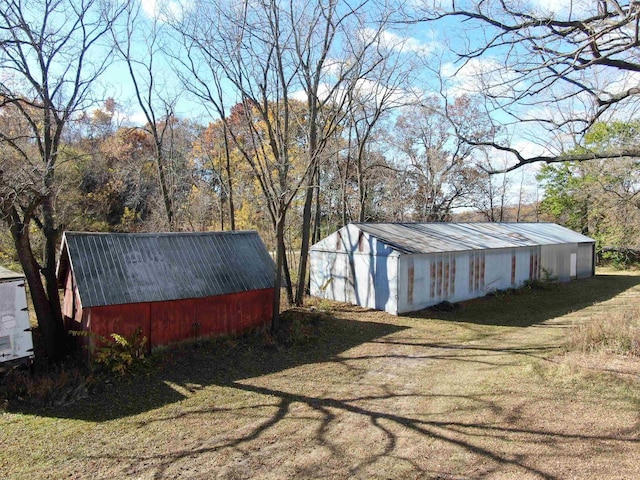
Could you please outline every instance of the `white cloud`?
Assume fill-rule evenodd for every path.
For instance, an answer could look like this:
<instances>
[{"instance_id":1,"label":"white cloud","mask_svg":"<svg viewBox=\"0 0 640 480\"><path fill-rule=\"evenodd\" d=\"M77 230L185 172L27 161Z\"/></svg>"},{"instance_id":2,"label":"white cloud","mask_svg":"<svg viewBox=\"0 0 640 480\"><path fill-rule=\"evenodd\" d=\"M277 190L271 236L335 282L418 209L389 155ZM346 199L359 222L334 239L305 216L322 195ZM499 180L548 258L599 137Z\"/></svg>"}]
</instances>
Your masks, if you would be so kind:
<instances>
[{"instance_id":1,"label":"white cloud","mask_svg":"<svg viewBox=\"0 0 640 480\"><path fill-rule=\"evenodd\" d=\"M548 155L552 155L551 151L547 145L543 145L529 140L523 139L518 140L514 141L511 147L516 150L525 158L531 158L539 156Z\"/></svg>"},{"instance_id":2,"label":"white cloud","mask_svg":"<svg viewBox=\"0 0 640 480\"><path fill-rule=\"evenodd\" d=\"M151 18L155 18L161 21L165 21L174 19L177 20L181 19L185 11L190 7L191 3L189 0L140 0L142 8L146 15Z\"/></svg>"},{"instance_id":3,"label":"white cloud","mask_svg":"<svg viewBox=\"0 0 640 480\"><path fill-rule=\"evenodd\" d=\"M414 102L425 94L417 89L407 89L387 86L373 80L365 79L358 79L354 88L353 94L362 104L370 107L384 103L385 109L389 108L394 108ZM340 86L332 90L333 86L328 83L319 84L318 96L322 101L327 100L332 94L334 102L339 103L345 100L347 93L345 86ZM307 96L304 90L297 90L291 94L291 98L302 102L307 102Z\"/></svg>"},{"instance_id":4,"label":"white cloud","mask_svg":"<svg viewBox=\"0 0 640 480\"><path fill-rule=\"evenodd\" d=\"M331 90L332 86L327 83L321 83L318 87L318 97L322 100L326 98L330 95ZM302 102L307 102L307 95L304 90L300 89L300 90L295 91L289 96L293 99ZM339 90L335 93L336 97L339 93Z\"/></svg>"},{"instance_id":5,"label":"white cloud","mask_svg":"<svg viewBox=\"0 0 640 480\"><path fill-rule=\"evenodd\" d=\"M145 115L142 111L137 111L133 113L129 113L116 111L114 115L118 124L129 125L139 127L143 126L147 124L147 119Z\"/></svg>"},{"instance_id":6,"label":"white cloud","mask_svg":"<svg viewBox=\"0 0 640 480\"><path fill-rule=\"evenodd\" d=\"M394 108L411 103L415 103L418 99L422 97L422 93L416 89L407 90L407 89L394 86L388 86L373 80L365 79L359 79L356 84L354 91L355 95L366 105L372 105L383 106L386 108Z\"/></svg>"},{"instance_id":7,"label":"white cloud","mask_svg":"<svg viewBox=\"0 0 640 480\"><path fill-rule=\"evenodd\" d=\"M586 15L590 15L596 13L596 2L589 0L531 0L535 10L544 13L551 14L557 18L572 19L582 18Z\"/></svg>"},{"instance_id":8,"label":"white cloud","mask_svg":"<svg viewBox=\"0 0 640 480\"><path fill-rule=\"evenodd\" d=\"M457 67L450 63L442 65L441 73L447 84L446 93L453 97L469 94L487 93L496 97L509 97L512 93L517 76L516 72L512 71L505 67L503 63L495 59L489 58L482 59L476 58L467 62L461 67Z\"/></svg>"},{"instance_id":9,"label":"white cloud","mask_svg":"<svg viewBox=\"0 0 640 480\"><path fill-rule=\"evenodd\" d=\"M413 37L403 36L387 30L380 32L374 29L367 28L361 30L360 34L365 41L375 41L384 49L390 50L402 53L414 53L420 56L427 56L435 50L435 43L429 43L423 42Z\"/></svg>"}]
</instances>

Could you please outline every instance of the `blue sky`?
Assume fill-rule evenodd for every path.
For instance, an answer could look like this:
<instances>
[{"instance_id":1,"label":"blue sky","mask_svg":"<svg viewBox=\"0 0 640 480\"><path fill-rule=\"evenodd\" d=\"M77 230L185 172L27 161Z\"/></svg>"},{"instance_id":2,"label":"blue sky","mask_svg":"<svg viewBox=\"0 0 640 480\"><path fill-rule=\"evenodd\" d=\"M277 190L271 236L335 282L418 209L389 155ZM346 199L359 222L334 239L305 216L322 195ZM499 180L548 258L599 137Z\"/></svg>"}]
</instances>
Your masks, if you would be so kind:
<instances>
[{"instance_id":1,"label":"blue sky","mask_svg":"<svg viewBox=\"0 0 640 480\"><path fill-rule=\"evenodd\" d=\"M382 40L398 46L407 54L415 55L421 69L412 88L423 95L435 95L446 94L451 100L462 94L475 94L479 92L478 78L480 73L500 69L500 59L491 56L475 59L464 65L457 61L451 50L463 50L469 42L474 43L477 32L453 18L436 23L424 23L399 27L385 32ZM168 62L157 57L154 82L167 98L177 98L175 112L178 116L191 119L205 125L217 116L184 91L183 87ZM121 107L123 116L132 124L141 124L146 121L135 100L128 73L123 62L116 62L103 80L106 85L107 96L113 96ZM154 18L160 28L165 28L166 12L172 15L179 15L183 8L193 8L193 0L139 0L147 28L151 28ZM512 144L526 154L541 153L542 147L536 143L537 134L521 135L514 128L513 132L506 131L506 136L511 138ZM530 197L536 195L533 176L538 168L534 166L508 175L515 187L519 187L523 180L528 187L526 194ZM133 40L137 43L136 49L143 60L146 56L147 33L139 30ZM492 158L493 165L498 168L506 166L510 160L505 155L497 154ZM493 112L494 118L506 123L509 119L500 112ZM233 105L234 92L229 91L228 107ZM566 0L559 0L556 4Z\"/></svg>"},{"instance_id":2,"label":"blue sky","mask_svg":"<svg viewBox=\"0 0 640 480\"><path fill-rule=\"evenodd\" d=\"M443 37L441 32L433 28L435 25L418 25L414 26L399 26L384 33L381 41L392 43L403 49L408 54L414 54L427 65L431 66L440 61L447 50L446 43L450 40ZM177 111L179 115L189 117L193 116L203 119L209 114L200 102L195 101L186 94L168 64L161 61L157 68L158 76L164 85L164 91L170 96L175 93L179 93L181 97ZM119 62L112 66L104 80L109 89L113 90L113 95L126 110L135 122L141 119L139 110L134 104L133 92L127 70L123 63ZM145 27L150 27L153 18L157 19L161 27L168 13L179 16L183 8L190 9L194 3L190 0L140 0L140 6L148 23ZM416 90L428 91L433 88L437 88L437 82L430 85L435 78L435 73L428 72L419 76L420 80L415 86ZM142 59L146 57L143 32L139 32L137 49ZM230 91L230 98L235 94ZM293 96L300 97L300 93ZM175 49L180 49L176 44Z\"/></svg>"},{"instance_id":3,"label":"blue sky","mask_svg":"<svg viewBox=\"0 0 640 480\"><path fill-rule=\"evenodd\" d=\"M480 77L498 79L498 73L508 79L512 73L504 68L504 62L497 51L462 65L451 51L460 51L481 41L485 31L475 28L469 23L462 23L454 18L438 22L399 26L384 33L383 40L401 45L407 54L414 54L418 62L422 64L420 74L415 76L414 92L420 92L424 95L438 95L442 92L451 100L461 94L478 94ZM169 65L160 61L155 78L169 98L179 92L181 98L176 104L176 114L205 124L216 117L186 93ZM500 111L492 111L493 118L504 125L505 135L516 148L526 155L543 153L552 140L534 126L528 124L525 128ZM109 96L115 97L133 123L141 123L144 119L134 100L129 78L122 63L112 66L105 80L110 91ZM179 15L183 8L190 9L193 5L192 0L140 0L140 5L149 26L155 17L161 26L168 15ZM546 10L567 18L584 12L585 7L592 8L593 2L578 0L531 0L531 8ZM541 106L539 110L531 109L523 115L539 114L545 116L554 115L558 112L544 111ZM496 165L505 165L508 160L504 155L496 154L493 160ZM144 32L140 31L138 50L144 58ZM520 183L521 172L515 172L514 183ZM234 93L229 91L229 97L233 99ZM229 100L227 105L232 105L235 101Z\"/></svg>"}]
</instances>

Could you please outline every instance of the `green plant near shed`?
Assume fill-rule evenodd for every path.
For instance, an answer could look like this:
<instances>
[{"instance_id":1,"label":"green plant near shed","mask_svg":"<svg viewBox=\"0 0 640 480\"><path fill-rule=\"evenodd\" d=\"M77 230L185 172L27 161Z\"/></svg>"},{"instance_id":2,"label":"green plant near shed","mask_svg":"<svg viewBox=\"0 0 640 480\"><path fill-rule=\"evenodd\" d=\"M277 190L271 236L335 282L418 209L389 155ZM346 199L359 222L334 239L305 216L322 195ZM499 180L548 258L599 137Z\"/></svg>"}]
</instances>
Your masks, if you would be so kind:
<instances>
[{"instance_id":1,"label":"green plant near shed","mask_svg":"<svg viewBox=\"0 0 640 480\"><path fill-rule=\"evenodd\" d=\"M117 333L113 333L107 337L90 332L82 331L70 331L69 333L75 336L83 336L97 339L103 345L97 348L92 361L97 365L98 369L106 372L120 375L124 375L128 373L136 366L142 363L145 358L145 347L147 340L146 336L143 336L141 329L136 329L135 333L128 337Z\"/></svg>"}]
</instances>

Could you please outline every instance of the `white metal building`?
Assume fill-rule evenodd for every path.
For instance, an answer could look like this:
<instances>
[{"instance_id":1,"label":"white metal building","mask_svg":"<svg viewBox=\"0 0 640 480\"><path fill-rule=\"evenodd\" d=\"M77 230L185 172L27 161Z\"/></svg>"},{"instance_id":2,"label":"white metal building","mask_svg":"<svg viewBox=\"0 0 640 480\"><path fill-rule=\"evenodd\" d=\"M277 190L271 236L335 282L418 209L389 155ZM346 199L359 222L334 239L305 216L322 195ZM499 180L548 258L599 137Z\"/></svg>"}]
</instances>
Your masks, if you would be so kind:
<instances>
[{"instance_id":1,"label":"white metal building","mask_svg":"<svg viewBox=\"0 0 640 480\"><path fill-rule=\"evenodd\" d=\"M522 286L525 281L539 279L547 275L561 281L593 276L595 272L595 240L555 224L544 223L351 223L312 246L310 253L310 293L315 296L382 310L395 314L419 310L444 301L456 302L482 296L493 291Z\"/></svg>"},{"instance_id":2,"label":"white metal building","mask_svg":"<svg viewBox=\"0 0 640 480\"><path fill-rule=\"evenodd\" d=\"M6 367L33 360L33 345L26 296L25 279L23 275L0 267L0 370Z\"/></svg>"}]
</instances>

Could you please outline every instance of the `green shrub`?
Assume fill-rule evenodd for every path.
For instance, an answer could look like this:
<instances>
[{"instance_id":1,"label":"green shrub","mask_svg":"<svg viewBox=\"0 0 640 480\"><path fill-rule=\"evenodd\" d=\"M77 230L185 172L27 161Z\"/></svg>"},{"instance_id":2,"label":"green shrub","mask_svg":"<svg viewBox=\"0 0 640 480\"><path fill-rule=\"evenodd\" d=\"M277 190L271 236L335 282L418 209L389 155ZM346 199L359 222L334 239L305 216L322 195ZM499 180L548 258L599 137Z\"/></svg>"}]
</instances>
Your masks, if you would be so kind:
<instances>
[{"instance_id":1,"label":"green shrub","mask_svg":"<svg viewBox=\"0 0 640 480\"><path fill-rule=\"evenodd\" d=\"M108 338L91 332L81 331L71 331L70 333L75 336L84 336L91 337L97 340L101 344L96 349L92 360L99 370L109 373L121 375L127 374L135 367L143 363L145 358L145 346L147 341L146 337L142 335L142 331L138 328L129 338L117 333L112 333Z\"/></svg>"},{"instance_id":2,"label":"green shrub","mask_svg":"<svg viewBox=\"0 0 640 480\"><path fill-rule=\"evenodd\" d=\"M640 267L640 258L635 251L619 249L621 250L609 250L601 252L601 261L602 265L609 266L617 270L623 270Z\"/></svg>"},{"instance_id":3,"label":"green shrub","mask_svg":"<svg viewBox=\"0 0 640 480\"><path fill-rule=\"evenodd\" d=\"M526 280L523 284L523 288L527 288L533 290L546 290L557 287L557 277L553 275L553 272L549 269L543 267L541 270L541 278L537 279L530 280Z\"/></svg>"},{"instance_id":4,"label":"green shrub","mask_svg":"<svg viewBox=\"0 0 640 480\"><path fill-rule=\"evenodd\" d=\"M141 329L137 329L131 337L126 337L113 332L110 336L112 341L98 348L95 354L94 361L105 370L112 373L123 375L129 372L134 365L141 363L144 359L144 349L147 339L142 333Z\"/></svg>"}]
</instances>

